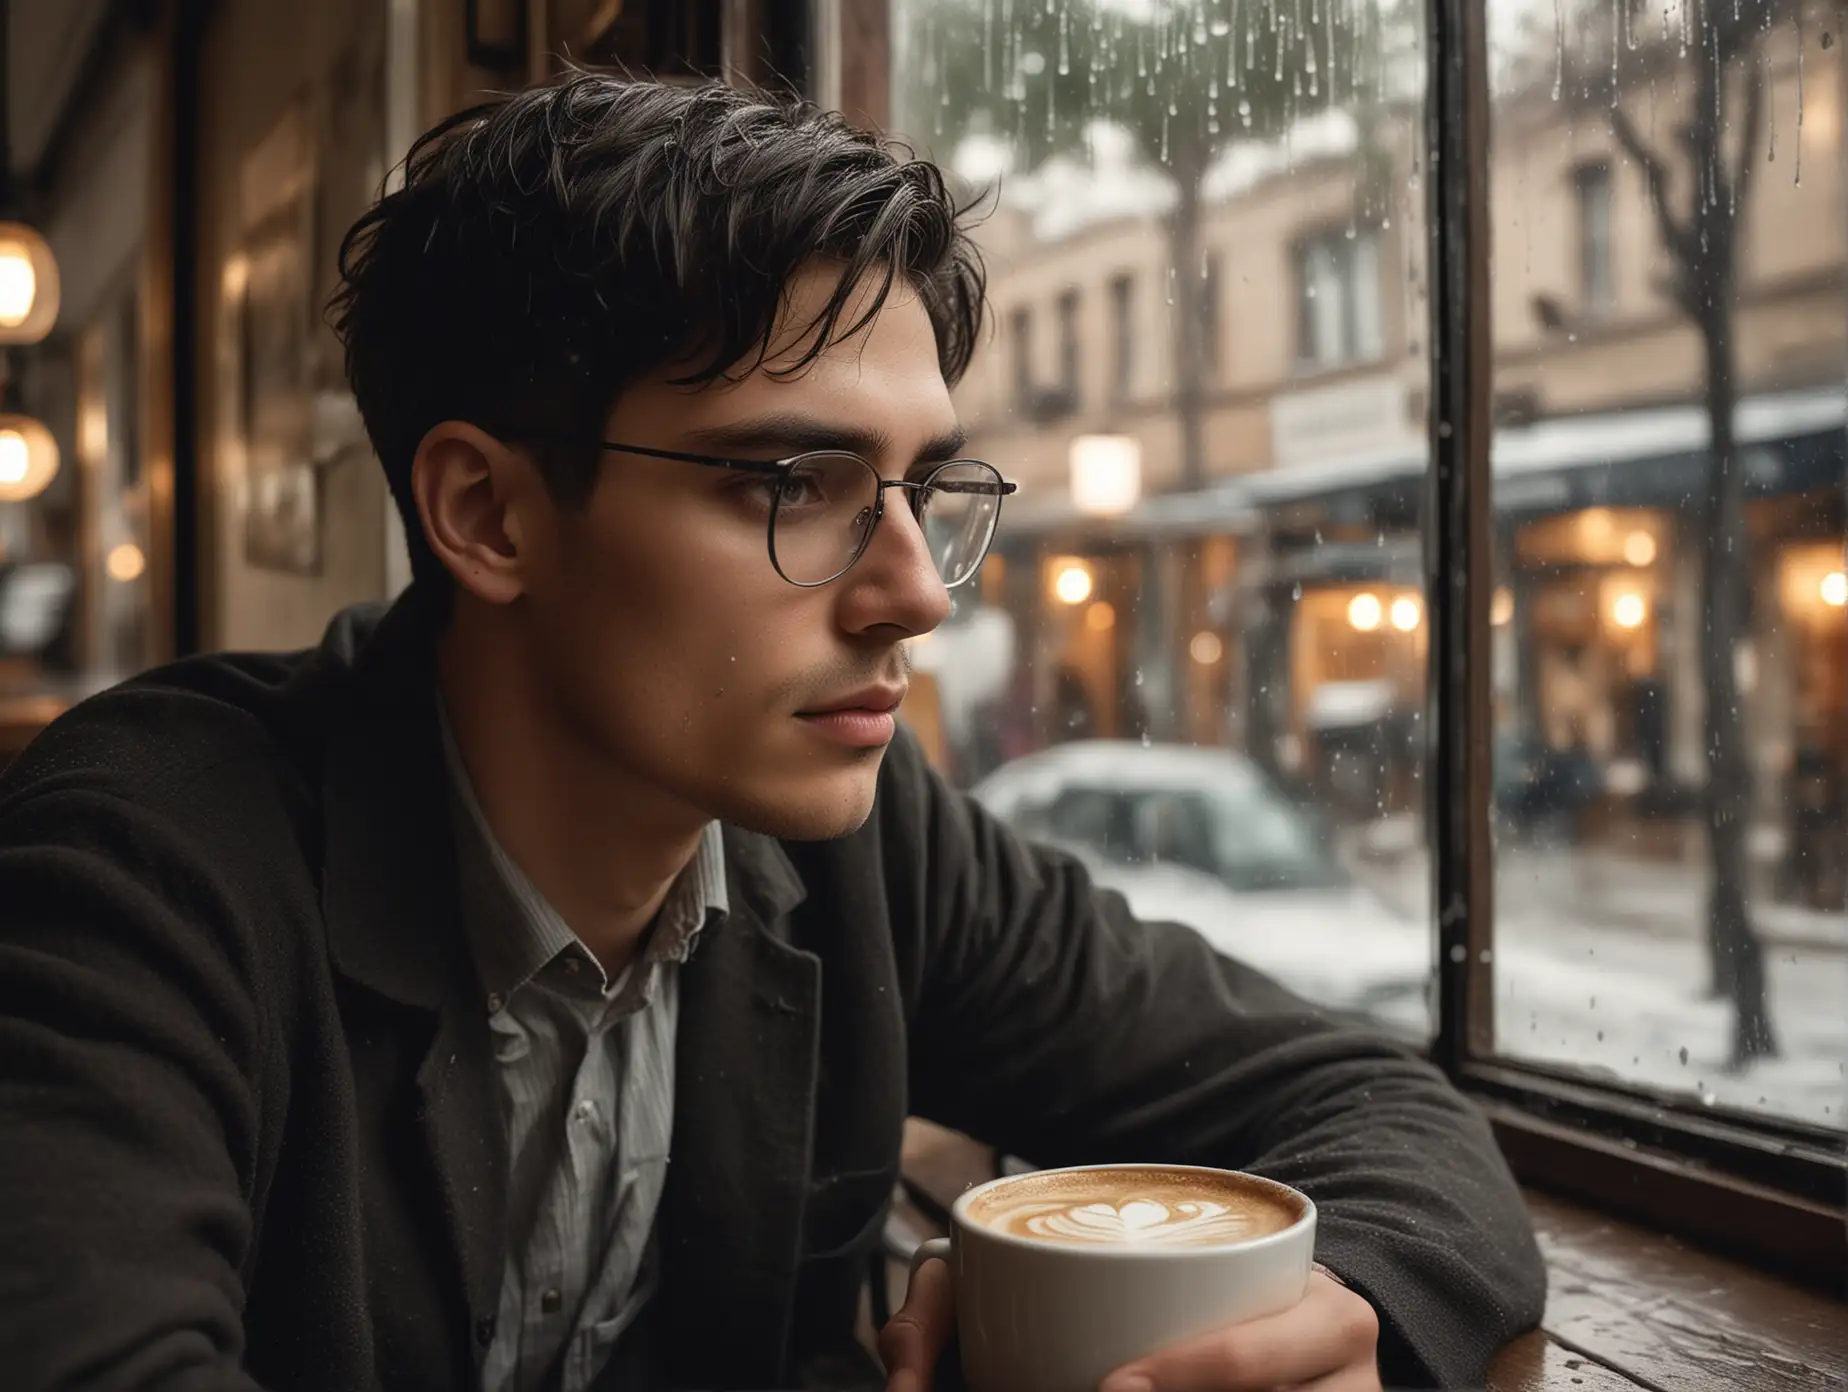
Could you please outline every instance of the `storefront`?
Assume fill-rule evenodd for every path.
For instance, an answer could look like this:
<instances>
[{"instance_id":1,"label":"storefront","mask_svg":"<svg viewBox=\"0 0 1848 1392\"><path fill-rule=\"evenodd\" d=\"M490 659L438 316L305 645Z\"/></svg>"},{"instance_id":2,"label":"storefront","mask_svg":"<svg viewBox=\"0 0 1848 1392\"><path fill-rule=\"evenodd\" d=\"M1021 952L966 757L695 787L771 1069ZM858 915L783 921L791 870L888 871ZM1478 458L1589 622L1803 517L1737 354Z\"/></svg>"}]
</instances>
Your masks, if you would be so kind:
<instances>
[{"instance_id":1,"label":"storefront","mask_svg":"<svg viewBox=\"0 0 1848 1392\"><path fill-rule=\"evenodd\" d=\"M1683 855L1705 777L1700 522L1706 486L1705 420L1696 406L1554 421L1497 434L1494 491L1498 584L1491 605L1499 759L1567 759L1589 772L1579 831L1642 854ZM1343 807L1389 812L1416 794L1412 782L1391 772L1394 748L1415 768L1415 726L1425 668L1418 546L1422 456L1407 453L1354 469L1271 476L1252 488L1265 520L1266 547L1241 578L1248 628L1251 749L1328 786ZM1813 847L1819 835L1791 809L1812 804L1839 818L1848 750L1848 658L1844 654L1843 396L1835 390L1748 399L1738 415L1747 520L1747 640L1736 654L1755 778L1761 869L1806 898L1839 896L1836 862ZM1340 751L1360 740L1379 781L1342 784Z\"/></svg>"}]
</instances>

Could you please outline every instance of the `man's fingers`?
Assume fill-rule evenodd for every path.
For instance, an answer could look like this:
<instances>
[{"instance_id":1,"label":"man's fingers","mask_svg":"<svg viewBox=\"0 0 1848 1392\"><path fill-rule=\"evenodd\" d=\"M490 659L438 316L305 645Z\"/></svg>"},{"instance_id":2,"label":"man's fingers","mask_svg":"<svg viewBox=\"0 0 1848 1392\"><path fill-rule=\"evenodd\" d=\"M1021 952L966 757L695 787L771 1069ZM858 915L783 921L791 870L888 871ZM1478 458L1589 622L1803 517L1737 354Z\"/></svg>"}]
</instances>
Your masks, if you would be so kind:
<instances>
[{"instance_id":1,"label":"man's fingers","mask_svg":"<svg viewBox=\"0 0 1848 1392\"><path fill-rule=\"evenodd\" d=\"M1114 1374L1103 1385L1103 1392L1267 1392L1271 1389L1307 1384L1321 1391L1319 1380L1361 1374L1355 1392L1371 1392L1379 1386L1375 1368L1378 1331L1377 1316L1365 1299L1319 1274L1311 1277L1309 1291L1298 1305L1281 1313L1214 1332L1142 1360ZM1346 1384L1330 1381L1327 1392L1349 1392Z\"/></svg>"},{"instance_id":2,"label":"man's fingers","mask_svg":"<svg viewBox=\"0 0 1848 1392\"><path fill-rule=\"evenodd\" d=\"M879 1335L879 1351L888 1375L887 1392L928 1392L932 1373L954 1331L953 1285L947 1264L938 1258L923 1262L912 1277L903 1307L895 1313Z\"/></svg>"}]
</instances>

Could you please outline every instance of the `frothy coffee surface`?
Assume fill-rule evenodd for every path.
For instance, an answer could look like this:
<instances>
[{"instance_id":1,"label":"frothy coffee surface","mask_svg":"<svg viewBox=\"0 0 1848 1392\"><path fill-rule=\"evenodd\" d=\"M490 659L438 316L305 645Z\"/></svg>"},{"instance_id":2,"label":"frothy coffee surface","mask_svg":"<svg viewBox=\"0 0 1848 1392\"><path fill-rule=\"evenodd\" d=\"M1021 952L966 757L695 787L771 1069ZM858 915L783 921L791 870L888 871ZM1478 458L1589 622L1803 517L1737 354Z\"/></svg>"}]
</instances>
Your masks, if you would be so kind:
<instances>
[{"instance_id":1,"label":"frothy coffee surface","mask_svg":"<svg viewBox=\"0 0 1848 1392\"><path fill-rule=\"evenodd\" d=\"M1289 1228L1301 1216L1291 1201L1255 1184L1193 1172L1151 1167L1026 1175L992 1189L970 1205L967 1218L976 1225L1012 1236L1067 1244L1175 1246L1220 1246L1252 1241Z\"/></svg>"}]
</instances>

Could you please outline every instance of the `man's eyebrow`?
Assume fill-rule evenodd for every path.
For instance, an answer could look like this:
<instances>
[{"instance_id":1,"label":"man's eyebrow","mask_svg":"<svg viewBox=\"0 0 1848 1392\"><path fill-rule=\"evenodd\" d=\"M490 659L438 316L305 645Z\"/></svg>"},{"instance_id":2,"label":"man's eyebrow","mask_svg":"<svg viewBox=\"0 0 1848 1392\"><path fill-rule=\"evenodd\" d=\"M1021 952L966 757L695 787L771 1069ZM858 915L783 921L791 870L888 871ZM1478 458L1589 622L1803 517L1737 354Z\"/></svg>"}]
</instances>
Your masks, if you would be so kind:
<instances>
[{"instance_id":1,"label":"man's eyebrow","mask_svg":"<svg viewBox=\"0 0 1848 1392\"><path fill-rule=\"evenodd\" d=\"M691 430L685 438L696 449L785 455L817 450L842 450L874 461L889 455L894 445L889 433L879 428L840 423L789 413L777 413ZM938 463L958 456L967 444L967 432L959 426L928 439L918 450L914 463Z\"/></svg>"}]
</instances>

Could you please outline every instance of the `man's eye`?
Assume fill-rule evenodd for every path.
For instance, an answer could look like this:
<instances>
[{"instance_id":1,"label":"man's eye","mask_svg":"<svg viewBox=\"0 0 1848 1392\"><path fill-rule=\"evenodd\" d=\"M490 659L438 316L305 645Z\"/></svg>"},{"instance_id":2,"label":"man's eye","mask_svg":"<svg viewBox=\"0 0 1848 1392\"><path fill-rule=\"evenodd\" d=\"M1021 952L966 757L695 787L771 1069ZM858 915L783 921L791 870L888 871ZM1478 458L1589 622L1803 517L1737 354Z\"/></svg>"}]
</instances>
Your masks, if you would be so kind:
<instances>
[{"instance_id":1,"label":"man's eye","mask_svg":"<svg viewBox=\"0 0 1848 1392\"><path fill-rule=\"evenodd\" d=\"M819 480L801 472L791 472L779 481L777 496L783 506L806 506L822 501L825 495Z\"/></svg>"}]
</instances>

